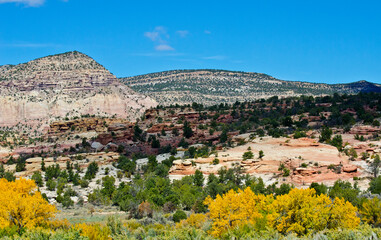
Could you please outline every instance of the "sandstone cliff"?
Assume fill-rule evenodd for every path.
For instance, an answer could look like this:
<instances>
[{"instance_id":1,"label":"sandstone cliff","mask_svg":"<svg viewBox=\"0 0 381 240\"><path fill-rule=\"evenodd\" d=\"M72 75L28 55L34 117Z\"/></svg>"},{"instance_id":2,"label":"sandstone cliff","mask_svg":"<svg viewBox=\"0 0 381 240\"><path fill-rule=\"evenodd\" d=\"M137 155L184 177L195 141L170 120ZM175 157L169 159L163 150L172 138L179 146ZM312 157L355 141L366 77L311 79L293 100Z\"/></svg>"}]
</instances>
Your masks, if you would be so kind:
<instances>
[{"instance_id":1,"label":"sandstone cliff","mask_svg":"<svg viewBox=\"0 0 381 240\"><path fill-rule=\"evenodd\" d=\"M140 116L146 109L157 105L157 102L146 96L135 92L128 87L120 83L117 78L101 65L87 55L75 51L46 57L34 60L24 64L0 66L0 126L11 126L20 123L30 123L33 121L45 121L53 118L79 116L83 115L116 116L133 120Z\"/></svg>"}]
</instances>

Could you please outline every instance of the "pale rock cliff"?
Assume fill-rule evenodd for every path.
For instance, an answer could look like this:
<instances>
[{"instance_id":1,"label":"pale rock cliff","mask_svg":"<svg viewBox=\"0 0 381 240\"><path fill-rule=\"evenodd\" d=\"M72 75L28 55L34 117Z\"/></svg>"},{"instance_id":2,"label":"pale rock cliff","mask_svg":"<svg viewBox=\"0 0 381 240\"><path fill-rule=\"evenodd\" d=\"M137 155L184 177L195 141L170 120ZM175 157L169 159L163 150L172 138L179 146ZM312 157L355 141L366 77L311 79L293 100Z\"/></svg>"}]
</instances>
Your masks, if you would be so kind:
<instances>
[{"instance_id":1,"label":"pale rock cliff","mask_svg":"<svg viewBox=\"0 0 381 240\"><path fill-rule=\"evenodd\" d=\"M11 126L21 123L29 123L33 121L48 121L53 118L62 117L68 117L86 115L113 116L113 115L133 121L138 117L147 109L157 105L156 101L151 98L135 92L125 85L120 83L116 77L94 60L86 55L75 51L46 57L34 60L30 62L13 66L11 65L0 66L0 126Z\"/></svg>"}]
</instances>

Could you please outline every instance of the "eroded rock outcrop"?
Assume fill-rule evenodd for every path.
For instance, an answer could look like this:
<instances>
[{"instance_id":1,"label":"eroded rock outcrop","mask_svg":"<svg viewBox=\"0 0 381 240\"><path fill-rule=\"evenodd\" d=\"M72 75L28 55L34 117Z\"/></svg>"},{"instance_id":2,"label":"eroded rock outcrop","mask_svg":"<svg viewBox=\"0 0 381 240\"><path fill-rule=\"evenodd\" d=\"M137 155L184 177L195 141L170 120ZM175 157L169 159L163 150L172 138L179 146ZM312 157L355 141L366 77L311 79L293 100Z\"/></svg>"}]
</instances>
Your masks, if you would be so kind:
<instances>
[{"instance_id":1,"label":"eroded rock outcrop","mask_svg":"<svg viewBox=\"0 0 381 240\"><path fill-rule=\"evenodd\" d=\"M64 117L90 115L107 116L117 116L131 120L134 120L148 108L153 107L157 105L155 101L148 97L137 93L118 81L118 79L102 66L91 58L84 54L77 52L70 52L46 57L34 60L30 62L14 66L8 65L5 67L0 67L0 88L0 126L13 126L20 122L27 123L34 120L43 121L58 117Z\"/></svg>"},{"instance_id":2,"label":"eroded rock outcrop","mask_svg":"<svg viewBox=\"0 0 381 240\"><path fill-rule=\"evenodd\" d=\"M93 117L95 118L84 118L65 121L55 121L50 124L49 129L49 134L53 134L64 133L68 131L75 132L79 132L94 131L98 132L115 131L125 130L129 127L133 127L131 123L124 119L108 118L99 118Z\"/></svg>"},{"instance_id":3,"label":"eroded rock outcrop","mask_svg":"<svg viewBox=\"0 0 381 240\"><path fill-rule=\"evenodd\" d=\"M243 173L258 176L268 175L275 179L283 179L287 182L295 185L300 186L314 182L323 182L332 183L339 179L347 180L361 175L362 170L352 162L348 160L348 156L343 155L338 152L337 148L323 143L318 143L315 139L307 138L292 139L288 138L277 138L263 137L265 138L251 140L246 144L228 149L224 149L217 151L218 157L214 156L210 156L206 158L200 158L174 161L172 168L170 170L170 176L180 176L193 174L197 168L205 175L212 174L218 174L219 169L224 168L228 169L233 168L240 167ZM243 154L250 150L253 154L253 158L249 159L243 159ZM243 139L247 140L247 135L242 134L238 139ZM259 158L259 151L264 151L264 156Z\"/></svg>"},{"instance_id":4,"label":"eroded rock outcrop","mask_svg":"<svg viewBox=\"0 0 381 240\"><path fill-rule=\"evenodd\" d=\"M66 169L66 164L68 161L72 163L78 163L81 168L86 168L91 162L95 162L99 165L104 165L113 162L117 161L120 155L115 152L100 152L96 153L87 153L70 155L57 157L58 158L52 157L44 158L45 167L47 167L58 164L61 169ZM41 171L41 163L43 159L42 157L34 157L32 158L26 159L26 170L22 172L18 172L15 174L19 177L24 176L30 176L36 171ZM15 171L16 165L5 165L5 169L9 171Z\"/></svg>"},{"instance_id":5,"label":"eroded rock outcrop","mask_svg":"<svg viewBox=\"0 0 381 240\"><path fill-rule=\"evenodd\" d=\"M351 134L366 135L377 133L379 133L381 131L380 127L366 126L356 126L352 127L349 133Z\"/></svg>"}]
</instances>

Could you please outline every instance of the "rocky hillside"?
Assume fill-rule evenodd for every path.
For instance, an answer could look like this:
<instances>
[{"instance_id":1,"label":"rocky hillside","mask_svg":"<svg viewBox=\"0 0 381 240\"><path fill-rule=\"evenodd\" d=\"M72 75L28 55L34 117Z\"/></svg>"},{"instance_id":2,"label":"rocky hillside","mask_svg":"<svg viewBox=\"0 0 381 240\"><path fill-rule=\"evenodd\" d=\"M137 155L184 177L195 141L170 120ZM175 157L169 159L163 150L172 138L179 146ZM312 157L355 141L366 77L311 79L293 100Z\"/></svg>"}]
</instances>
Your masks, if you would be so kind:
<instances>
[{"instance_id":1,"label":"rocky hillside","mask_svg":"<svg viewBox=\"0 0 381 240\"><path fill-rule=\"evenodd\" d=\"M334 85L280 80L268 75L260 73L241 72L218 70L175 70L124 78L120 80L136 91L145 94L149 95L157 100L159 104L168 105L175 103L184 104L195 102L210 105L218 103L227 102L244 101L270 97L275 95L279 96L312 95L332 94L335 92L352 94L364 91L381 92L380 85L375 84L364 81L348 84L338 84Z\"/></svg>"},{"instance_id":2,"label":"rocky hillside","mask_svg":"<svg viewBox=\"0 0 381 240\"><path fill-rule=\"evenodd\" d=\"M19 123L40 123L54 118L86 115L117 116L133 120L148 108L156 106L156 102L150 98L134 91L125 85L120 83L117 78L101 65L87 55L75 51L41 58L22 64L0 66L0 126L11 126Z\"/></svg>"}]
</instances>

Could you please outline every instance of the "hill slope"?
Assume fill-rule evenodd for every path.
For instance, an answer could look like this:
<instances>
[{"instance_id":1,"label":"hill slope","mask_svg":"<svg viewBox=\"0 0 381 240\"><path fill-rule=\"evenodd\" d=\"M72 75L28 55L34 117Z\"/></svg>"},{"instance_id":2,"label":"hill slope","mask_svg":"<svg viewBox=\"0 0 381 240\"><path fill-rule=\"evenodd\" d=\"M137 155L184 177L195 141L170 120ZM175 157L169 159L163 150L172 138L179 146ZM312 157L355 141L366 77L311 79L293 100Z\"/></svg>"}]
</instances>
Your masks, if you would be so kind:
<instances>
[{"instance_id":1,"label":"hill slope","mask_svg":"<svg viewBox=\"0 0 381 240\"><path fill-rule=\"evenodd\" d=\"M121 81L136 91L145 94L149 95L163 105L169 105L175 103L182 104L196 102L208 105L219 103L251 100L261 98L265 98L276 95L281 96L312 95L333 94L334 92L345 93L357 93L363 91L372 91L381 92L380 85L375 84L364 81L348 84L338 84L334 85L280 80L268 75L260 73L241 72L218 70L209 70L178 70L161 72L125 78L121 78Z\"/></svg>"},{"instance_id":2,"label":"hill slope","mask_svg":"<svg viewBox=\"0 0 381 240\"><path fill-rule=\"evenodd\" d=\"M110 116L115 115L133 120L146 109L156 105L156 102L150 98L135 92L125 85L120 83L117 78L101 65L87 55L75 51L41 58L25 63L17 65L10 65L0 66L0 125L5 126L14 125L20 122L30 123L34 121L39 122L53 118L85 115L90 114Z\"/></svg>"}]
</instances>

